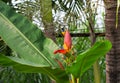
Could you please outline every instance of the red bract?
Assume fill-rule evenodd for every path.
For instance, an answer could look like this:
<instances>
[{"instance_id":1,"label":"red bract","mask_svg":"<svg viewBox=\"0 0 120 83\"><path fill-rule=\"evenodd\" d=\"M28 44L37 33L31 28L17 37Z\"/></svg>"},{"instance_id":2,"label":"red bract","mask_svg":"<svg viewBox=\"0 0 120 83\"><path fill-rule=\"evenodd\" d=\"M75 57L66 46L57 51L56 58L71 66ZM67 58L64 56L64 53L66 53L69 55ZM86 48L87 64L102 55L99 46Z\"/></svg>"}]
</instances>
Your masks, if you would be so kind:
<instances>
[{"instance_id":1,"label":"red bract","mask_svg":"<svg viewBox=\"0 0 120 83\"><path fill-rule=\"evenodd\" d=\"M64 45L65 45L67 46L63 48L65 49L70 50L72 45L71 36L68 30L67 30L64 37ZM68 48L66 48L66 47L67 47Z\"/></svg>"},{"instance_id":2,"label":"red bract","mask_svg":"<svg viewBox=\"0 0 120 83\"><path fill-rule=\"evenodd\" d=\"M59 53L66 54L66 50L62 49L54 51L54 54Z\"/></svg>"},{"instance_id":3,"label":"red bract","mask_svg":"<svg viewBox=\"0 0 120 83\"><path fill-rule=\"evenodd\" d=\"M70 34L68 30L65 32L64 40L63 49L61 49L54 51L54 54L60 53L65 54L69 52L71 48L72 44L72 42Z\"/></svg>"}]
</instances>

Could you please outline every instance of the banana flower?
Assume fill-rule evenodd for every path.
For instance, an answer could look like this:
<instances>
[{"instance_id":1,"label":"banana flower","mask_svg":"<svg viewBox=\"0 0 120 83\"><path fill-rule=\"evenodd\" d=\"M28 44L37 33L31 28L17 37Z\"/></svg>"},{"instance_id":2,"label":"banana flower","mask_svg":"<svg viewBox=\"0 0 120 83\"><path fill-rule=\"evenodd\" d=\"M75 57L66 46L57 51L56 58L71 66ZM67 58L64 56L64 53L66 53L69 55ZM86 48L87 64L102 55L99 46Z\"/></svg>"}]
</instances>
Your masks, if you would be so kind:
<instances>
[{"instance_id":1,"label":"banana flower","mask_svg":"<svg viewBox=\"0 0 120 83\"><path fill-rule=\"evenodd\" d=\"M64 40L63 49L61 49L54 51L54 54L60 53L65 54L70 52L72 46L72 42L70 34L68 30L65 31Z\"/></svg>"}]
</instances>

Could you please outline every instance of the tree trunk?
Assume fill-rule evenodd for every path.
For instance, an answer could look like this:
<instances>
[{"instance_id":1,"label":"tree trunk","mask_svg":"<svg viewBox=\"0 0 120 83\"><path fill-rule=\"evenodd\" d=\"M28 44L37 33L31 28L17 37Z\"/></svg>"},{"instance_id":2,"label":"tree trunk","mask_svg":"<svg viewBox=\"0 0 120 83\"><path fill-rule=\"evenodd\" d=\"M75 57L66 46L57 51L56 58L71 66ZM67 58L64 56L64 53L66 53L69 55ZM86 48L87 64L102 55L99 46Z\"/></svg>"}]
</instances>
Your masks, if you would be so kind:
<instances>
[{"instance_id":1,"label":"tree trunk","mask_svg":"<svg viewBox=\"0 0 120 83\"><path fill-rule=\"evenodd\" d=\"M40 10L42 17L42 21L44 25L44 33L46 37L50 38L55 42L56 41L55 38L56 37L54 33L54 27L53 22L52 9L52 0L40 0L40 4L41 8ZM50 83L57 83L53 80L52 79Z\"/></svg>"},{"instance_id":2,"label":"tree trunk","mask_svg":"<svg viewBox=\"0 0 120 83\"><path fill-rule=\"evenodd\" d=\"M52 9L52 0L40 0L41 9L42 21L44 25L44 30L45 36L49 37L50 38L54 41L55 41L54 27L53 22Z\"/></svg>"},{"instance_id":3,"label":"tree trunk","mask_svg":"<svg viewBox=\"0 0 120 83\"><path fill-rule=\"evenodd\" d=\"M120 22L119 24L120 20L120 9L119 11L118 22L118 26L116 29L116 14L117 0L105 0L105 2L106 8L105 6L106 13L105 20L106 34L106 38L111 41L112 45L112 48L108 54L107 52L106 59L106 83L120 83Z\"/></svg>"}]
</instances>

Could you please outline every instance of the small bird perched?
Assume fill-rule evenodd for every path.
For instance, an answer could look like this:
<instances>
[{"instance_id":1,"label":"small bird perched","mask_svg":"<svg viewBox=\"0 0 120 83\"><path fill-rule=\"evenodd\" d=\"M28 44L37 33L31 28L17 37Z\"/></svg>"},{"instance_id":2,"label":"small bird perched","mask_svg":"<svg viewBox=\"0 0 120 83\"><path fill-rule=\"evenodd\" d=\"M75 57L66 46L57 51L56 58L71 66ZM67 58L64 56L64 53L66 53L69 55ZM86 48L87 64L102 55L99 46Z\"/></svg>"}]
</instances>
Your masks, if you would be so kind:
<instances>
[{"instance_id":1,"label":"small bird perched","mask_svg":"<svg viewBox=\"0 0 120 83\"><path fill-rule=\"evenodd\" d=\"M61 32L64 37L65 34L65 28L61 28Z\"/></svg>"}]
</instances>

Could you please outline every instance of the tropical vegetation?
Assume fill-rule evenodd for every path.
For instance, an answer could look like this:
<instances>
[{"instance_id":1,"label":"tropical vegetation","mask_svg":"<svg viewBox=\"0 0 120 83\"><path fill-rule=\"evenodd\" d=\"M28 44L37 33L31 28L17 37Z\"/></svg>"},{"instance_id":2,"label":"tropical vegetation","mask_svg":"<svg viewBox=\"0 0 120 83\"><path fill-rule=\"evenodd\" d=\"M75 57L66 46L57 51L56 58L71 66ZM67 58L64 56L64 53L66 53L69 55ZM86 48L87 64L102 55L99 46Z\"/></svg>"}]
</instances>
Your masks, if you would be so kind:
<instances>
[{"instance_id":1,"label":"tropical vegetation","mask_svg":"<svg viewBox=\"0 0 120 83\"><path fill-rule=\"evenodd\" d=\"M63 82L64 83L105 83L105 81L108 83L116 83L119 77L116 72L120 70L118 69L119 65L119 62L115 62L120 60L117 57L119 53L119 23L119 8L120 0L113 1L105 0L103 5L103 1L99 0L95 1L73 0L52 0L54 1L48 0L29 0L17 3L14 3L18 1L10 1L2 0L0 3L0 62L0 74L1 72L0 81L3 82L21 83L27 82L34 83L52 83L54 82L59 83ZM105 4L106 16L105 15L103 10L100 15L99 9ZM106 61L106 70L105 69L105 56L107 52ZM103 21L105 18L105 26ZM14 79L10 79L12 75ZM105 34L107 39L104 38ZM56 16L60 14L63 14L59 16ZM101 20L99 17L101 14ZM114 3L116 5L111 5ZM6 75L7 79L5 81ZM102 4L102 6L99 5ZM105 31L106 29L106 35Z\"/></svg>"}]
</instances>

